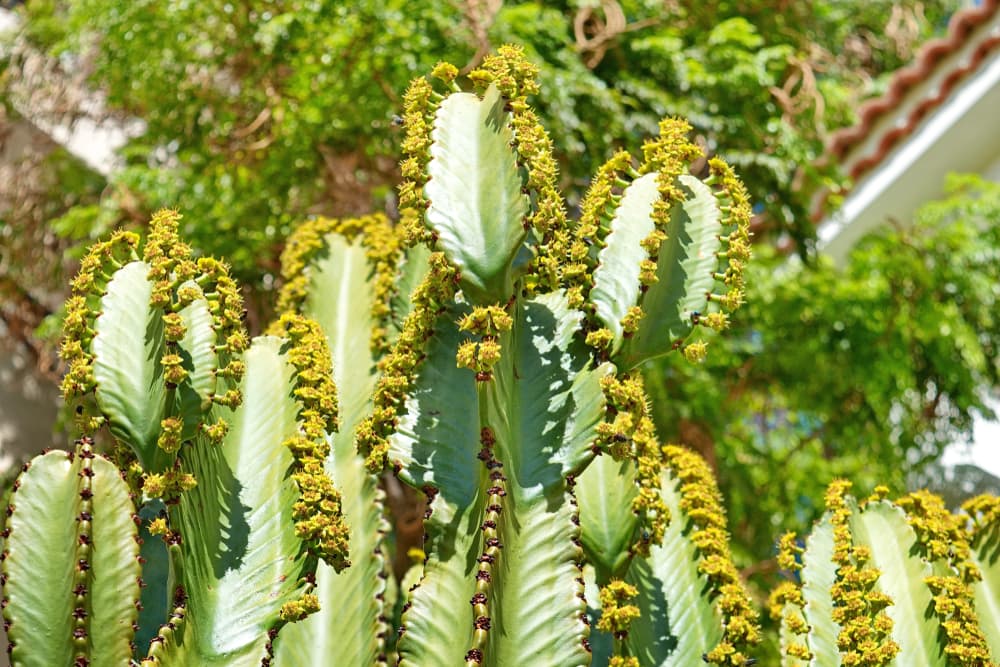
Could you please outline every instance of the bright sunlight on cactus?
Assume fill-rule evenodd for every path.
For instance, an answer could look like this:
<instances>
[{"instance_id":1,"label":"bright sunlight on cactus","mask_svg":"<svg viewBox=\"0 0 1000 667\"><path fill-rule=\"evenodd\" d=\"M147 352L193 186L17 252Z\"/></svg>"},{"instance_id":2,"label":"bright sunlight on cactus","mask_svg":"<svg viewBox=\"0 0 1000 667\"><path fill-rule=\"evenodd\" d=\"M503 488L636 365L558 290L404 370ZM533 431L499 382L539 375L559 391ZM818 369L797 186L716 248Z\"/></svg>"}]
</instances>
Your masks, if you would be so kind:
<instances>
[{"instance_id":1,"label":"bright sunlight on cactus","mask_svg":"<svg viewBox=\"0 0 1000 667\"><path fill-rule=\"evenodd\" d=\"M11 501L3 551L3 612L15 665L179 665L632 666L751 665L760 634L756 612L731 557L721 496L708 465L693 452L658 442L638 365L675 350L694 363L705 357L707 330L722 330L743 298L742 271L748 257L750 205L744 187L722 159L705 157L682 120L666 119L638 157L619 152L597 173L575 219L567 214L548 137L527 100L538 91L535 67L508 45L461 79L449 63L413 82L404 99L399 225L381 217L308 221L293 234L284 250L278 322L250 344L242 328L240 293L220 261L198 258L178 238L179 214L165 210L154 217L142 252L137 236L123 232L93 247L73 285L65 326L66 396L77 403L81 437L73 451L48 452L27 465ZM839 485L831 490L830 517L811 538L802 563L803 586L782 588L771 605L785 618L788 664L888 664L898 653L978 665L997 653L995 629L969 619L996 601L996 504L971 505L972 535L927 497L916 494L894 505L875 498L859 509ZM394 541L386 515L384 486L392 474L426 499L423 546L399 585L389 564ZM795 540L788 537L782 562L798 568Z\"/></svg>"}]
</instances>

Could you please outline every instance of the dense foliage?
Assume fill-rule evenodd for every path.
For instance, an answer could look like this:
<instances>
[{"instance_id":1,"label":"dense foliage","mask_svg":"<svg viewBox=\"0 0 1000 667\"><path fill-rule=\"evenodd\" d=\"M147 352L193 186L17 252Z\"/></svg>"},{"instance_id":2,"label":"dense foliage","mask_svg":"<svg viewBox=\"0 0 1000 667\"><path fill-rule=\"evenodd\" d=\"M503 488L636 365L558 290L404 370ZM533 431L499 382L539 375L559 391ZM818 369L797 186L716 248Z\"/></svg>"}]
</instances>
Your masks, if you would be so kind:
<instances>
[{"instance_id":1,"label":"dense foliage","mask_svg":"<svg viewBox=\"0 0 1000 667\"><path fill-rule=\"evenodd\" d=\"M113 176L102 201L74 211L63 233L84 237L127 221L138 225L162 205L178 206L187 212L187 234L207 252L228 257L238 278L259 288L271 286L280 243L294 222L311 213L357 213L392 205L391 186L398 178L394 160L401 138L392 117L402 109L399 94L411 77L445 58L472 68L493 43L518 42L541 67L540 83L554 94L540 103L540 112L562 152L563 178L580 192L600 162L624 139L624 148L634 151L664 115L689 117L709 155L725 145L725 157L738 166L764 216L759 222L804 241L811 235L806 210L809 192L835 174L809 166L820 154L825 130L849 123L857 97L871 92L870 80L907 62L916 44L941 25L951 2L924 2L919 10L890 3L685 2L633 1L541 3L537 2L394 0L286 2L145 2L33 0L25 5L25 40L88 72L91 84L106 93L110 110L143 119L147 131L125 149L127 167Z\"/></svg>"}]
</instances>

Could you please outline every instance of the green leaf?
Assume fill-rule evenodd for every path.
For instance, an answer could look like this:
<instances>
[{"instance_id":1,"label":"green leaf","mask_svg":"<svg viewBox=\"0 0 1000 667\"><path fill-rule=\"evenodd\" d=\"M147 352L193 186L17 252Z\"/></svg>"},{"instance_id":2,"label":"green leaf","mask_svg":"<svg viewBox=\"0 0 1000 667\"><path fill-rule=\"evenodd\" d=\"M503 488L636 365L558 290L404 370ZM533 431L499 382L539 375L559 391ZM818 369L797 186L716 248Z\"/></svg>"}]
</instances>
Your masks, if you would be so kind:
<instances>
[{"instance_id":1,"label":"green leaf","mask_svg":"<svg viewBox=\"0 0 1000 667\"><path fill-rule=\"evenodd\" d=\"M811 629L808 635L807 644L814 656L811 665L837 667L842 663L837 644L840 627L832 618L833 606L831 590L836 580L837 567L833 560L833 528L828 516L824 516L814 527L806 542L806 549L803 555L803 567L801 571L802 592L805 605L804 614L807 623Z\"/></svg>"},{"instance_id":2,"label":"green leaf","mask_svg":"<svg viewBox=\"0 0 1000 667\"><path fill-rule=\"evenodd\" d=\"M596 569L598 581L603 585L613 578L621 578L630 560L629 548L635 541L638 518L632 510L632 502L639 490L635 483L636 469L633 461L615 461L611 456L605 455L596 458L579 477L575 488L581 523L581 539L588 561Z\"/></svg>"},{"instance_id":3,"label":"green leaf","mask_svg":"<svg viewBox=\"0 0 1000 667\"><path fill-rule=\"evenodd\" d=\"M219 415L232 425L223 443L216 447L200 439L181 453L186 468L196 476L198 486L182 495L180 503L172 512L173 525L179 528L182 538L183 581L188 595L187 617L177 644L170 647L175 664L242 666L257 665L267 655L268 631L276 627L281 606L302 594L302 577L310 573L306 559L300 555L301 541L296 537L291 507L299 494L286 474L293 458L282 442L296 433L298 405L291 395L292 368L281 355L281 338L258 337L244 356L247 369L241 386L244 402L235 412L220 408Z\"/></svg>"},{"instance_id":4,"label":"green leaf","mask_svg":"<svg viewBox=\"0 0 1000 667\"><path fill-rule=\"evenodd\" d=\"M472 93L455 93L445 98L436 114L427 170L430 179L423 190L430 203L426 216L427 223L438 236L438 245L461 273L461 286L469 299L478 303L506 302L513 290L511 265L526 234L522 221L528 213L528 197L522 193L522 179L511 144L513 139L504 107L505 101L495 87L490 86L482 100Z\"/></svg>"},{"instance_id":5,"label":"green leaf","mask_svg":"<svg viewBox=\"0 0 1000 667\"><path fill-rule=\"evenodd\" d=\"M641 285L639 281L640 263L648 257L647 251L639 244L656 228L651 216L653 204L660 199L656 174L646 174L627 186L610 226L610 232L605 239L606 245L599 254L599 264L594 272L594 285L590 293L590 299L594 306L597 315L614 336L611 352L617 352L623 341L622 320L629 309L639 301Z\"/></svg>"},{"instance_id":6,"label":"green leaf","mask_svg":"<svg viewBox=\"0 0 1000 667\"><path fill-rule=\"evenodd\" d=\"M631 368L644 360L665 354L689 336L694 327L692 317L693 313L706 314L709 307L708 295L717 287L714 273L719 269L719 260L715 254L723 248L718 236L721 232L719 207L711 189L695 177L683 174L679 179L681 187L688 193L686 199L672 208L670 221L665 231L669 238L660 245L657 268L657 282L650 286L641 302L645 315L640 321L638 331L623 344L619 355L622 368Z\"/></svg>"},{"instance_id":7,"label":"green leaf","mask_svg":"<svg viewBox=\"0 0 1000 667\"><path fill-rule=\"evenodd\" d=\"M699 552L689 538L692 526L680 506L681 499L677 480L665 473L662 478L661 493L671 513L671 519L662 543L651 547L649 559L636 558L627 572L626 581L637 587L640 595L632 602L640 608L641 616L632 623L626 642L631 655L638 657L641 665L662 667L671 666L684 667L701 664L701 654L715 648L723 634L721 619L714 608L708 594L710 590L708 579L698 572Z\"/></svg>"},{"instance_id":8,"label":"green leaf","mask_svg":"<svg viewBox=\"0 0 1000 667\"><path fill-rule=\"evenodd\" d=\"M110 431L133 449L146 470L162 470L160 449L156 445L161 421L165 415L166 393L160 361L165 349L161 311L150 307L149 302L153 284L146 278L149 268L145 263L136 261L128 264L114 274L101 301L101 314L95 322L96 335L92 344L97 404L108 418Z\"/></svg>"},{"instance_id":9,"label":"green leaf","mask_svg":"<svg viewBox=\"0 0 1000 667\"><path fill-rule=\"evenodd\" d=\"M893 621L892 637L901 648L892 664L903 667L944 666L946 661L940 640L941 628L932 608L932 594L923 580L934 574L930 565L916 554L917 537L907 522L903 510L885 501L867 503L862 510L852 513L850 520L855 545L867 545L871 550L871 564L882 572L875 586L890 597L895 603L887 608L887 613Z\"/></svg>"},{"instance_id":10,"label":"green leaf","mask_svg":"<svg viewBox=\"0 0 1000 667\"><path fill-rule=\"evenodd\" d=\"M995 525L980 535L973 547L971 556L982 575L982 580L973 584L974 602L979 621L979 625L985 636L992 656L996 659L1000 654L1000 525Z\"/></svg>"},{"instance_id":11,"label":"green leaf","mask_svg":"<svg viewBox=\"0 0 1000 667\"><path fill-rule=\"evenodd\" d=\"M476 386L471 371L456 368L454 355L461 336L446 319L432 342L389 454L402 464L401 477L418 487L428 484L440 489L431 505L433 512L427 523L427 560L421 585L410 595L411 607L404 616L405 631L398 644L403 665L461 664L473 638L473 616L470 601L477 585L478 559L485 549L482 525L491 488L501 482L505 488L495 532L503 546L491 568L487 606L491 625L483 645L483 665L541 664L554 666L588 664L589 656L582 644L587 628L579 619L585 611L578 582L580 553L575 544L574 509L567 494L566 475L578 474L592 456L589 445L605 408L599 382L606 368L592 368L585 346L575 337L582 315L567 308L562 294L550 294L517 306L514 329L501 337L503 356L493 371L493 379ZM491 454L502 466L487 467L479 457L481 428L490 427L496 439ZM494 471L503 473L504 481L490 479Z\"/></svg>"},{"instance_id":12,"label":"green leaf","mask_svg":"<svg viewBox=\"0 0 1000 667\"><path fill-rule=\"evenodd\" d=\"M80 544L80 513L85 501L81 498L83 459L60 450L37 457L20 477L20 485L11 502L15 509L7 523L10 533L6 541L3 571L6 578L4 619L9 622L8 639L13 643L12 662L20 667L71 665L78 650L74 645L74 608L84 609L86 641L82 651L94 667L126 665L131 655L132 624L136 619L140 569L136 527L132 519L133 506L129 492L116 467L101 457L91 459L90 547L88 555ZM86 593L78 596L73 592L78 583L85 586ZM80 570L80 561L87 563L87 569Z\"/></svg>"},{"instance_id":13,"label":"green leaf","mask_svg":"<svg viewBox=\"0 0 1000 667\"><path fill-rule=\"evenodd\" d=\"M325 237L325 252L309 267L310 285L302 313L317 321L327 338L333 362L333 373L340 405L340 430L330 438L331 454L325 467L342 496L342 511L350 532L351 567L338 573L321 561L318 565L314 592L320 599L320 611L283 628L275 643L275 666L372 665L384 647L379 633L386 630L381 620L386 581L382 576L383 504L376 477L368 473L354 445L355 426L369 413L376 377L375 361L369 344L374 321L370 312L374 295L373 274L360 238L351 243L337 234Z\"/></svg>"}]
</instances>

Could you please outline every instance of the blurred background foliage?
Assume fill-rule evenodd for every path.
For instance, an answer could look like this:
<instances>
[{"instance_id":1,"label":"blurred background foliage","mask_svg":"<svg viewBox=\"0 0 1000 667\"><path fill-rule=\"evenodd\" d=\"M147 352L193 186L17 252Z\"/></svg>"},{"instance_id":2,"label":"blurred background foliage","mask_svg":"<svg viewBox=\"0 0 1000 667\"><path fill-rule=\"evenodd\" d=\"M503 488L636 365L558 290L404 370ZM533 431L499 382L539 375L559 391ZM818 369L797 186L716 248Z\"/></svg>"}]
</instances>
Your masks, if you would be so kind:
<instances>
[{"instance_id":1,"label":"blurred background foliage","mask_svg":"<svg viewBox=\"0 0 1000 667\"><path fill-rule=\"evenodd\" d=\"M75 259L92 239L119 225L140 229L153 211L167 205L183 211L184 234L198 250L227 259L246 288L250 326L257 331L270 315L281 244L296 223L310 215L347 215L379 210L393 214L400 134L394 122L407 82L445 58L468 70L498 43L521 43L541 69L542 94L535 101L555 142L571 207L598 165L619 146L636 151L665 115L690 118L700 145L734 163L754 197L756 248L747 302L730 331L712 341L708 363L696 367L670 357L646 368L662 438L686 443L705 455L718 472L729 509L737 557L753 576L773 576L773 541L784 529L805 529L820 510L824 486L837 475L851 478L862 495L878 481L902 488L939 477L932 467L946 444L970 437L973 415L990 413L984 397L997 386L997 311L1000 190L976 179L955 180L948 200L926 207L914 224L886 229L857 248L845 266L837 268L815 253L809 198L818 188L842 183L834 166L819 161L829 132L852 123L860 101L883 91L888 74L910 61L921 42L942 31L958 0L907 2L844 0L789 1L592 0L533 2L490 0L273 0L32 0L19 7L20 28L4 38L0 61L0 133L27 132L29 150L0 181L0 290L6 335L29 347L44 372L59 374L51 353L60 303ZM108 173L98 173L54 143L39 129L96 117L100 123L141 124Z\"/></svg>"}]
</instances>

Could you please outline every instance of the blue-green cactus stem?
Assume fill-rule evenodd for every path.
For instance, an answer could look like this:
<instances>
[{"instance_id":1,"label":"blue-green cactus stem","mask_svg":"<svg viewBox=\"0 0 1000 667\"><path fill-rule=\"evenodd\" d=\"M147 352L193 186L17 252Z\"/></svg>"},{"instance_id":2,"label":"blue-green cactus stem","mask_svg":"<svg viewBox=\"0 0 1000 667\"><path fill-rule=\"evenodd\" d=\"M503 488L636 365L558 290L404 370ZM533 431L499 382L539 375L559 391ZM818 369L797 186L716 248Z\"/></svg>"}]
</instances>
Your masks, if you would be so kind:
<instances>
[{"instance_id":1,"label":"blue-green cactus stem","mask_svg":"<svg viewBox=\"0 0 1000 667\"><path fill-rule=\"evenodd\" d=\"M171 652L176 650L177 643L184 634L187 612L187 596L183 586L177 586L174 590L169 618L152 639L146 656L141 663L141 667L172 667ZM179 560L179 548L175 542L168 549L171 553L172 560Z\"/></svg>"}]
</instances>

